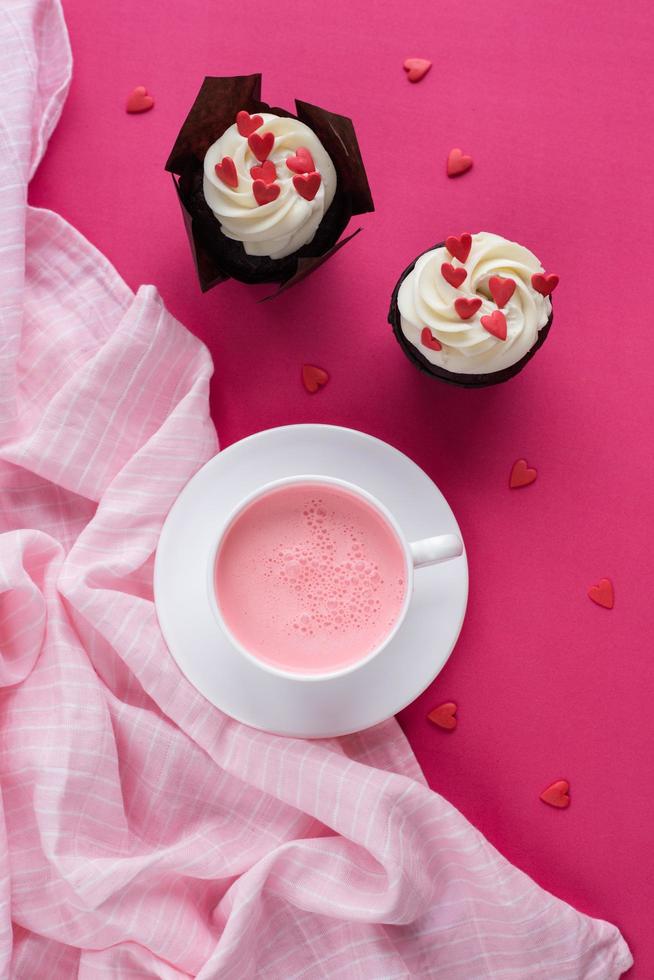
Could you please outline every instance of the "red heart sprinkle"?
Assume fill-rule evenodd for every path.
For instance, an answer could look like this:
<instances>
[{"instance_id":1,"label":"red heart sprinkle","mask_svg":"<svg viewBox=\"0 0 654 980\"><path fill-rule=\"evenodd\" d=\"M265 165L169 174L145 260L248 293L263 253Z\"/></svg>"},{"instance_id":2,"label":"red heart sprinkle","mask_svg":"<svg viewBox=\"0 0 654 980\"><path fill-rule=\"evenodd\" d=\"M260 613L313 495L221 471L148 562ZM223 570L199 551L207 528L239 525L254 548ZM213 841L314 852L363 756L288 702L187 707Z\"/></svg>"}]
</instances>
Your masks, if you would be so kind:
<instances>
[{"instance_id":1,"label":"red heart sprinkle","mask_svg":"<svg viewBox=\"0 0 654 980\"><path fill-rule=\"evenodd\" d=\"M445 730L451 731L455 729L457 725L457 720L455 716L457 709L456 703L452 702L447 702L433 709L427 716L429 720L439 727Z\"/></svg>"},{"instance_id":2,"label":"red heart sprinkle","mask_svg":"<svg viewBox=\"0 0 654 980\"><path fill-rule=\"evenodd\" d=\"M566 808L570 805L569 784L567 780L562 779L554 782L543 791L540 795L540 799L547 804L553 807L560 808Z\"/></svg>"},{"instance_id":3,"label":"red heart sprinkle","mask_svg":"<svg viewBox=\"0 0 654 980\"><path fill-rule=\"evenodd\" d=\"M505 315L500 310L495 310L492 314L481 317L481 324L486 331L503 341L507 338L507 324Z\"/></svg>"},{"instance_id":4,"label":"red heart sprinkle","mask_svg":"<svg viewBox=\"0 0 654 980\"><path fill-rule=\"evenodd\" d=\"M227 155L221 162L215 165L215 172L218 178L226 185L233 188L237 188L238 184L238 177L233 159Z\"/></svg>"},{"instance_id":5,"label":"red heart sprinkle","mask_svg":"<svg viewBox=\"0 0 654 980\"><path fill-rule=\"evenodd\" d=\"M236 119L236 123L239 134L244 137L248 137L257 129L263 125L263 118L259 115L250 116L246 110L242 110L237 113Z\"/></svg>"},{"instance_id":6,"label":"red heart sprinkle","mask_svg":"<svg viewBox=\"0 0 654 980\"><path fill-rule=\"evenodd\" d=\"M264 205L273 201L280 195L280 186L277 184L267 184L262 180L254 180L252 187L253 193L258 205Z\"/></svg>"},{"instance_id":7,"label":"red heart sprinkle","mask_svg":"<svg viewBox=\"0 0 654 980\"><path fill-rule=\"evenodd\" d=\"M286 166L293 172L299 174L303 174L315 171L315 165L311 153L304 147L298 147L294 155L286 157Z\"/></svg>"},{"instance_id":8,"label":"red heart sprinkle","mask_svg":"<svg viewBox=\"0 0 654 980\"><path fill-rule=\"evenodd\" d=\"M298 174L293 177L293 184L298 194L306 200L311 201L315 198L321 183L321 175L315 171L309 174Z\"/></svg>"},{"instance_id":9,"label":"red heart sprinkle","mask_svg":"<svg viewBox=\"0 0 654 980\"><path fill-rule=\"evenodd\" d=\"M443 263L441 266L441 274L446 281L455 288L459 287L467 277L467 271L462 268L456 268L449 263Z\"/></svg>"},{"instance_id":10,"label":"red heart sprinkle","mask_svg":"<svg viewBox=\"0 0 654 980\"><path fill-rule=\"evenodd\" d=\"M305 363L302 367L302 379L304 386L309 393L315 393L329 381L329 375L325 370L316 366Z\"/></svg>"},{"instance_id":11,"label":"red heart sprinkle","mask_svg":"<svg viewBox=\"0 0 654 980\"><path fill-rule=\"evenodd\" d=\"M458 259L460 262L465 263L470 253L472 242L472 236L468 233L464 233L458 236L447 236L445 243L446 249L453 257Z\"/></svg>"},{"instance_id":12,"label":"red heart sprinkle","mask_svg":"<svg viewBox=\"0 0 654 980\"><path fill-rule=\"evenodd\" d=\"M269 184L273 183L277 178L276 168L273 162L267 159L263 164L250 167L250 173L254 181L255 180L262 180L264 183Z\"/></svg>"},{"instance_id":13,"label":"red heart sprinkle","mask_svg":"<svg viewBox=\"0 0 654 980\"><path fill-rule=\"evenodd\" d=\"M537 470L528 466L526 459L518 459L514 464L511 471L509 483L510 488L518 488L528 486L536 480L537 476Z\"/></svg>"},{"instance_id":14,"label":"red heart sprinkle","mask_svg":"<svg viewBox=\"0 0 654 980\"><path fill-rule=\"evenodd\" d=\"M449 153L447 161L447 176L452 177L466 173L473 166L473 160L471 156L463 154L460 148L454 148Z\"/></svg>"},{"instance_id":15,"label":"red heart sprinkle","mask_svg":"<svg viewBox=\"0 0 654 980\"><path fill-rule=\"evenodd\" d=\"M426 327L422 329L421 336L421 341L424 346L435 351L440 351L442 348L442 344L432 334L429 328Z\"/></svg>"},{"instance_id":16,"label":"red heart sprinkle","mask_svg":"<svg viewBox=\"0 0 654 980\"><path fill-rule=\"evenodd\" d=\"M492 276L489 280L489 289L492 297L499 309L503 308L512 296L516 289L516 285L515 281L509 278L505 278L500 276Z\"/></svg>"},{"instance_id":17,"label":"red heart sprinkle","mask_svg":"<svg viewBox=\"0 0 654 980\"><path fill-rule=\"evenodd\" d=\"M607 609L612 609L614 605L614 592L612 583L609 579L601 578L598 583L590 588L587 593L590 599L595 603Z\"/></svg>"},{"instance_id":18,"label":"red heart sprinkle","mask_svg":"<svg viewBox=\"0 0 654 980\"><path fill-rule=\"evenodd\" d=\"M482 300L478 298L468 299L463 297L456 300L454 306L459 317L463 320L469 320L478 311L482 304Z\"/></svg>"},{"instance_id":19,"label":"red heart sprinkle","mask_svg":"<svg viewBox=\"0 0 654 980\"><path fill-rule=\"evenodd\" d=\"M407 58L403 66L409 81L414 83L420 81L427 73L432 66L432 62L426 59L420 58Z\"/></svg>"},{"instance_id":20,"label":"red heart sprinkle","mask_svg":"<svg viewBox=\"0 0 654 980\"><path fill-rule=\"evenodd\" d=\"M532 286L537 292L546 297L550 295L559 283L559 277L554 274L544 274L538 273L531 276Z\"/></svg>"},{"instance_id":21,"label":"red heart sprinkle","mask_svg":"<svg viewBox=\"0 0 654 980\"><path fill-rule=\"evenodd\" d=\"M248 138L248 144L253 154L260 162L264 162L268 157L274 145L275 138L273 132L268 132L261 134L254 132Z\"/></svg>"},{"instance_id":22,"label":"red heart sprinkle","mask_svg":"<svg viewBox=\"0 0 654 980\"><path fill-rule=\"evenodd\" d=\"M126 104L126 111L133 114L145 112L153 108L154 104L154 99L147 92L145 86L137 86L128 97Z\"/></svg>"}]
</instances>

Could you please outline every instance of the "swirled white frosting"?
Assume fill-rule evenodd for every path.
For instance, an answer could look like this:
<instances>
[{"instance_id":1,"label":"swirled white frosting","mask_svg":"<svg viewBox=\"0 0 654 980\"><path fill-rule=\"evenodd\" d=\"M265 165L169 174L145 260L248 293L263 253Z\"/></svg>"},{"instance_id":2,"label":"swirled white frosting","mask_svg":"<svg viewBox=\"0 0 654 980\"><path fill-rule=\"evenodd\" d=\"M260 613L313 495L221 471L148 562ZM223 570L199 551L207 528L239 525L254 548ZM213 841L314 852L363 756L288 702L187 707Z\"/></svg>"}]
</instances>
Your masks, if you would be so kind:
<instances>
[{"instance_id":1,"label":"swirled white frosting","mask_svg":"<svg viewBox=\"0 0 654 980\"><path fill-rule=\"evenodd\" d=\"M464 264L454 259L443 245L420 256L400 286L398 300L403 335L431 363L453 373L485 374L504 369L519 361L534 345L551 312L551 302L532 287L531 278L534 273L543 273L543 267L533 253L523 246L486 231L472 235L472 247ZM501 340L483 328L480 317L490 315L498 308L490 293L488 282L493 275L511 279L517 284L515 291L502 310L507 322L507 340ZM481 308L468 320L460 319L454 304L458 298L481 299ZM467 270L467 277L457 289L446 281L440 270L444 262ZM421 335L426 326L442 346L442 350L434 350L422 344Z\"/></svg>"},{"instance_id":2,"label":"swirled white frosting","mask_svg":"<svg viewBox=\"0 0 654 980\"><path fill-rule=\"evenodd\" d=\"M280 259L296 251L312 241L323 217L332 202L338 180L331 159L313 131L299 120L258 112L264 122L255 132L260 135L271 131L276 138L269 159L275 164L280 193L274 201L259 206L253 195L251 168L260 164L249 147L248 139L240 134L236 125L232 125L208 149L204 159L203 189L205 198L226 237L241 242L247 254ZM311 153L316 169L321 175L320 188L312 201L306 201L293 186L294 173L286 166L286 159L300 147L304 147ZM215 166L228 156L234 161L238 178L238 185L235 189L222 182L215 172Z\"/></svg>"}]
</instances>

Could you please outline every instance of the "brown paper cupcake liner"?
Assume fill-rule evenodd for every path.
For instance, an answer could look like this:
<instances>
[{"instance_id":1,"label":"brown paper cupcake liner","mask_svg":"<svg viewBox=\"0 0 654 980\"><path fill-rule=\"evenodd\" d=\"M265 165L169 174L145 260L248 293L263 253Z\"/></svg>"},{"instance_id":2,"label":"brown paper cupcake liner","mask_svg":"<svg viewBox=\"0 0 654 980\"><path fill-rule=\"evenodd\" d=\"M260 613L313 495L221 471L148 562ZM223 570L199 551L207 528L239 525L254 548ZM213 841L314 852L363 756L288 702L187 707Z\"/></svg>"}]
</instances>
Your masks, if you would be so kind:
<instances>
[{"instance_id":1,"label":"brown paper cupcake liner","mask_svg":"<svg viewBox=\"0 0 654 980\"><path fill-rule=\"evenodd\" d=\"M373 211L374 207L352 120L296 99L296 114L261 102L261 74L225 77L206 77L177 138L166 164L166 170L172 173L201 288L204 292L231 277L246 283L280 283L273 297L305 277L326 261L357 234L359 230L339 241L352 215ZM247 255L241 243L229 239L222 233L219 223L206 203L202 187L204 157L208 149L235 120L237 112L243 109L251 114L266 112L297 119L313 130L332 160L337 174L337 187L334 199L311 242L290 256L277 260L267 257Z\"/></svg>"}]
</instances>

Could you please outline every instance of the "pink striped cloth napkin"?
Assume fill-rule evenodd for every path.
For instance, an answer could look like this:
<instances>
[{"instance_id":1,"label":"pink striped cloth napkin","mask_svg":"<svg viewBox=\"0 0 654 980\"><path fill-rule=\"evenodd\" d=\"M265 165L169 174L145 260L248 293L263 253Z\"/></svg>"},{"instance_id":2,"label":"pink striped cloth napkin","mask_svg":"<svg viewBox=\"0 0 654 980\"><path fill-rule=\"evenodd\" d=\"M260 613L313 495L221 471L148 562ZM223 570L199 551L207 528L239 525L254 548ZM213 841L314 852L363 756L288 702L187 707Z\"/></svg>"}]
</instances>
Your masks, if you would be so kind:
<instances>
[{"instance_id":1,"label":"pink striped cloth napkin","mask_svg":"<svg viewBox=\"0 0 654 980\"><path fill-rule=\"evenodd\" d=\"M153 286L132 293L102 256L58 215L26 205L26 188L61 111L71 71L70 52L59 0L3 0L0 10L0 318L0 968L1 976L29 980L129 978L251 978L448 978L614 978L631 966L630 952L614 926L579 914L508 864L454 808L428 788L395 720L353 737L313 742L272 737L239 725L208 704L181 675L162 641L152 603L153 552L167 510L187 480L218 448L207 405L211 362L206 349L166 312Z\"/></svg>"}]
</instances>

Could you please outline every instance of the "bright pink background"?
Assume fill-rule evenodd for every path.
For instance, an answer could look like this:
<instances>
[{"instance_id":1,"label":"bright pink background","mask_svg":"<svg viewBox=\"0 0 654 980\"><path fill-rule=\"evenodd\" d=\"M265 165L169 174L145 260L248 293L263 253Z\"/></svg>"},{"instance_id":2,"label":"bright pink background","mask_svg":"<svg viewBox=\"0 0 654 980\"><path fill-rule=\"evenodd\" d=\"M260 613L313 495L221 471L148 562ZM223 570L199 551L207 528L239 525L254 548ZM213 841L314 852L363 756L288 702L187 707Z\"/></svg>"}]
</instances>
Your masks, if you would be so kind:
<instances>
[{"instance_id":1,"label":"bright pink background","mask_svg":"<svg viewBox=\"0 0 654 980\"><path fill-rule=\"evenodd\" d=\"M651 165L652 14L649 0L571 4L569 0L381 3L376 0L218 4L210 0L118 0L105 4L64 0L75 60L74 82L64 116L32 188L32 201L62 213L105 252L132 286L154 281L172 312L209 345L216 364L212 409L223 446L265 427L305 420L349 425L379 436L409 454L437 481L458 516L469 550L471 587L468 616L456 651L438 680L400 719L432 785L456 804L504 854L558 896L621 927L635 954L634 978L654 976L652 852L654 734L651 597L654 579L652 412L652 218L654 170ZM177 203L163 162L204 74L239 74L262 70L265 98L290 108L295 95L352 117L356 124L378 212L362 219L365 231L315 275L273 303L255 305L268 290L230 282L202 297L197 287ZM389 296L398 273L416 254L451 232L492 230L531 246L547 268L560 274L552 335L533 363L509 384L478 393L452 389L422 375L405 360L386 323ZM557 776L571 781L573 803L568 811L555 811L538 801L539 792ZM459 729L445 734L424 720L429 708L451 698L459 703ZM304 360L327 367L333 379L319 394L309 397L298 381ZM509 492L507 482L512 461L524 454L540 473L533 487ZM474 170L453 182L444 177L444 157L454 144L474 155ZM136 84L145 84L156 98L156 109L144 116L126 116L123 101ZM610 613L590 603L585 590L604 575L614 579L617 603ZM432 73L413 87L401 71L404 58L418 55L434 59Z\"/></svg>"}]
</instances>

